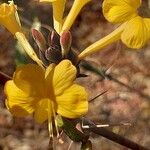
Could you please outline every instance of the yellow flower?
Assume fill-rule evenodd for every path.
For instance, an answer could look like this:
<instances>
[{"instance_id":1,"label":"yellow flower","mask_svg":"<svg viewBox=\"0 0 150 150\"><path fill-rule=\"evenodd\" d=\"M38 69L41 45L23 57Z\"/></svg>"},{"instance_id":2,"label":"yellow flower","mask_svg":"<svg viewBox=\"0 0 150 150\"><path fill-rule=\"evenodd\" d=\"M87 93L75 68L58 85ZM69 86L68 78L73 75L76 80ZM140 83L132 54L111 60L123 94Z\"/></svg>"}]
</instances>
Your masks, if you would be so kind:
<instances>
[{"instance_id":1,"label":"yellow flower","mask_svg":"<svg viewBox=\"0 0 150 150\"><path fill-rule=\"evenodd\" d=\"M16 32L15 35L15 36L22 47L25 51L31 58L33 60L40 66L43 67L43 62L39 59L37 55L31 46L24 34L20 32Z\"/></svg>"},{"instance_id":2,"label":"yellow flower","mask_svg":"<svg viewBox=\"0 0 150 150\"><path fill-rule=\"evenodd\" d=\"M56 112L62 116L69 118L77 118L83 115L87 112L88 108L87 94L84 88L74 83L76 76L77 71L75 67L71 63L69 60L63 60L57 65L52 64L44 71L40 66L32 64L25 65L18 68L15 72L12 80L8 81L5 86L5 92L7 97L6 101L6 105L9 110L14 116L19 117L23 117L28 115L34 113L34 118L38 123L42 123L48 119L49 122L51 122L51 117L56 115Z\"/></svg>"},{"instance_id":3,"label":"yellow flower","mask_svg":"<svg viewBox=\"0 0 150 150\"><path fill-rule=\"evenodd\" d=\"M62 28L63 20L63 16L65 5L66 0L40 0L40 2L52 2L53 12L54 27L54 29L58 32L56 33L60 33Z\"/></svg>"},{"instance_id":4,"label":"yellow flower","mask_svg":"<svg viewBox=\"0 0 150 150\"><path fill-rule=\"evenodd\" d=\"M17 32L22 32L21 27L17 14L17 9L12 0L10 3L11 4L8 4L4 3L0 5L0 24L7 28L12 34L15 34Z\"/></svg>"},{"instance_id":5,"label":"yellow flower","mask_svg":"<svg viewBox=\"0 0 150 150\"><path fill-rule=\"evenodd\" d=\"M103 5L103 13L106 19L111 22L116 23L121 23L121 25L114 31L105 37L96 42L88 47L84 50L82 52L79 56L79 59L81 59L91 54L100 50L106 46L120 39L121 39L124 44L128 46L126 47L137 49L142 48L147 42L150 38L150 19L148 18L142 18L142 17L138 15L138 10L136 10L140 7L141 3L141 0L104 0Z\"/></svg>"},{"instance_id":6,"label":"yellow flower","mask_svg":"<svg viewBox=\"0 0 150 150\"><path fill-rule=\"evenodd\" d=\"M120 23L127 22L125 28L124 26L124 30L121 35L121 39L128 47L138 49L144 46L150 38L150 19L148 18L142 18L142 17L138 15L138 11L136 10L140 7L141 3L141 0L104 0L103 7L103 13L106 19L111 22L116 23Z\"/></svg>"},{"instance_id":7,"label":"yellow flower","mask_svg":"<svg viewBox=\"0 0 150 150\"><path fill-rule=\"evenodd\" d=\"M71 9L64 23L62 28L62 32L65 31L69 30L71 27L73 23L80 11L87 3L91 1L92 0L75 0Z\"/></svg>"},{"instance_id":8,"label":"yellow flower","mask_svg":"<svg viewBox=\"0 0 150 150\"><path fill-rule=\"evenodd\" d=\"M63 14L65 6L65 4L66 0L40 0L40 2L52 2L53 10L54 27L54 28L59 34L62 33L62 32L70 29L73 23L80 11L87 3L91 1L92 0L75 0L67 17L66 18L66 19L63 18Z\"/></svg>"},{"instance_id":9,"label":"yellow flower","mask_svg":"<svg viewBox=\"0 0 150 150\"><path fill-rule=\"evenodd\" d=\"M17 11L17 6L15 6L13 1L10 1L10 4L8 4L4 3L0 5L0 24L7 28L17 39L19 42L23 47L27 54L36 62L41 66L43 66L43 64L41 60L40 61L38 57L30 45L25 36L23 33L21 26L21 25Z\"/></svg>"}]
</instances>

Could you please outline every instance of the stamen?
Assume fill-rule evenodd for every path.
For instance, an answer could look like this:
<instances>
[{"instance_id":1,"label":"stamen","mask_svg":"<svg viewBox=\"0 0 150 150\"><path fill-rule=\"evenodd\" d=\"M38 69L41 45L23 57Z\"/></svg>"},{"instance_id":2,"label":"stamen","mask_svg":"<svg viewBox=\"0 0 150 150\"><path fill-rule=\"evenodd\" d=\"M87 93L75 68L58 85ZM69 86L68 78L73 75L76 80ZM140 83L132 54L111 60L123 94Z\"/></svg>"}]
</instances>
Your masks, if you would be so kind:
<instances>
[{"instance_id":1,"label":"stamen","mask_svg":"<svg viewBox=\"0 0 150 150\"><path fill-rule=\"evenodd\" d=\"M5 5L3 13L5 14L6 10L6 5Z\"/></svg>"},{"instance_id":2,"label":"stamen","mask_svg":"<svg viewBox=\"0 0 150 150\"><path fill-rule=\"evenodd\" d=\"M59 136L59 132L56 119L55 120L56 116L56 113L54 107L54 103L52 101L52 108L54 119L55 126L57 137L58 138Z\"/></svg>"},{"instance_id":3,"label":"stamen","mask_svg":"<svg viewBox=\"0 0 150 150\"><path fill-rule=\"evenodd\" d=\"M53 138L53 129L51 117L51 113L50 110L51 110L50 106L50 102L48 100L48 125L49 137L52 138Z\"/></svg>"}]
</instances>

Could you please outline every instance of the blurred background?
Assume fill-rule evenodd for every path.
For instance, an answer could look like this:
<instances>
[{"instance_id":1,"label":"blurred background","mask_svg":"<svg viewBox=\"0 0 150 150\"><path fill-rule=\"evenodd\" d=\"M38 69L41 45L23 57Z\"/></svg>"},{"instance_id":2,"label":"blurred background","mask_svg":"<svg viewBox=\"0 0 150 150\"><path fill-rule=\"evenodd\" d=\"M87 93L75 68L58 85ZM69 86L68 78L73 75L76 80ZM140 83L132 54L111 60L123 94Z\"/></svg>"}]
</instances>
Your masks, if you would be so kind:
<instances>
[{"instance_id":1,"label":"blurred background","mask_svg":"<svg viewBox=\"0 0 150 150\"><path fill-rule=\"evenodd\" d=\"M89 99L93 98L97 95L105 91L105 93L93 101L89 103L89 111L86 117L88 118L97 124L110 124L110 127L106 127L110 130L148 148L150 147L150 64L150 42L143 49L137 50L129 49L119 41L107 47L102 51L94 54L85 59L98 69L106 70L117 80L121 81L126 85L133 88L127 88L118 83L108 79L105 79L81 67L81 72L87 74L89 77L77 79L77 82L86 87L86 88L89 93ZM15 118L5 109L5 97L3 91L3 85L0 85L0 150L40 150L47 149L48 143L49 142L48 135L47 124L38 125L34 121L32 117L20 118ZM106 21L102 14L101 0L94 0L84 7L75 22L71 29L71 31L73 38L73 42L72 46L78 53L94 42L108 34L116 28L117 26ZM22 25L24 28L34 49L38 48L33 42L30 32L32 28L37 27L40 23L52 27L52 10L50 4L46 3L39 4L36 0L13 0L18 7L18 11ZM9 32L4 27L0 26L0 71L12 76L17 65L20 65L31 61L22 51L20 46ZM105 138L91 133L91 137L90 138L93 144L93 150L127 150L127 148L119 145ZM144 0L140 9L142 16L150 16L150 1ZM71 141L71 140L64 135L63 134L64 144L57 143L57 150L67 150ZM71 7L73 0L69 0L66 4L65 16L68 13ZM71 150L76 150L80 148L80 144L73 143ZM127 123L131 125L122 126L122 123ZM0 0L0 4L7 1Z\"/></svg>"}]
</instances>

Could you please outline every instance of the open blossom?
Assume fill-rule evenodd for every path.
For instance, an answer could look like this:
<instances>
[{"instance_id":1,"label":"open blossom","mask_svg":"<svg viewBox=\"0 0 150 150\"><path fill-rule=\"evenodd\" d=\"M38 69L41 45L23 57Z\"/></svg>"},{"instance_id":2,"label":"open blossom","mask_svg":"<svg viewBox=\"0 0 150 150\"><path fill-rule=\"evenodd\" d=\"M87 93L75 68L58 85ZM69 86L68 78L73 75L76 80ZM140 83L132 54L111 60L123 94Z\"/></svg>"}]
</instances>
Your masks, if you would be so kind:
<instances>
[{"instance_id":1,"label":"open blossom","mask_svg":"<svg viewBox=\"0 0 150 150\"><path fill-rule=\"evenodd\" d=\"M74 83L76 76L76 69L69 60L63 60L57 65L52 64L44 71L40 66L32 64L25 65L17 68L14 74L13 79L7 82L5 86L5 92L7 97L6 102L7 107L12 114L17 117L23 117L28 115L34 113L34 118L38 123L42 123L47 120L51 121L51 117L56 115L56 112L62 116L69 118L76 118L80 117L86 113L88 109L87 93L83 87L79 85Z\"/></svg>"},{"instance_id":2,"label":"open blossom","mask_svg":"<svg viewBox=\"0 0 150 150\"><path fill-rule=\"evenodd\" d=\"M104 0L103 7L103 13L106 19L111 22L114 23L122 23L126 22L126 24L123 31L121 35L121 39L128 47L138 49L144 46L150 38L150 19L148 18L144 18L138 15L138 10L136 10L140 7L141 3L141 0Z\"/></svg>"},{"instance_id":3,"label":"open blossom","mask_svg":"<svg viewBox=\"0 0 150 150\"><path fill-rule=\"evenodd\" d=\"M81 54L79 54L79 59L81 59L91 54L103 49L106 46L112 43L117 41L117 40L121 39L122 41L127 47L137 49L141 48L147 43L150 38L150 19L148 18L144 18L138 15L138 9L140 6L142 1L140 0L104 0L103 5L102 5L104 17L110 22L115 23L119 23L120 25L118 28L108 35L94 43L88 47L84 50L83 50Z\"/></svg>"},{"instance_id":4,"label":"open blossom","mask_svg":"<svg viewBox=\"0 0 150 150\"><path fill-rule=\"evenodd\" d=\"M11 2L10 0L9 4L3 3L0 5L0 25L2 25L6 28L7 28L9 32L11 32L18 41L22 46L23 48L30 57L41 66L43 65L43 64L40 59L39 59L29 43L26 37L23 32L23 30L22 30L20 21L17 11L17 7L12 0Z\"/></svg>"},{"instance_id":5,"label":"open blossom","mask_svg":"<svg viewBox=\"0 0 150 150\"><path fill-rule=\"evenodd\" d=\"M21 32L22 30L21 31L21 26L17 15L17 11L16 7L13 2L12 0L10 3L11 4L8 4L4 3L0 5L0 24L7 28L12 34L15 34L17 32Z\"/></svg>"}]
</instances>

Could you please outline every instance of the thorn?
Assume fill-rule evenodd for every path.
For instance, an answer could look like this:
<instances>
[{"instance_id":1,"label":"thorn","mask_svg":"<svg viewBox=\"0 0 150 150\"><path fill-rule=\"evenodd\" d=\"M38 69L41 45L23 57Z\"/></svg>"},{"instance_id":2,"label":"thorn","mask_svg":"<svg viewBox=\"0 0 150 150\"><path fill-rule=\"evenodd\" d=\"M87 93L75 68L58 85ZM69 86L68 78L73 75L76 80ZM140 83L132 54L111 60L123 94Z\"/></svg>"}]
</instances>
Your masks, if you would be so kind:
<instances>
[{"instance_id":1,"label":"thorn","mask_svg":"<svg viewBox=\"0 0 150 150\"><path fill-rule=\"evenodd\" d=\"M88 101L91 102L98 98L99 97L107 92L108 90L105 91L99 94L93 98Z\"/></svg>"}]
</instances>

